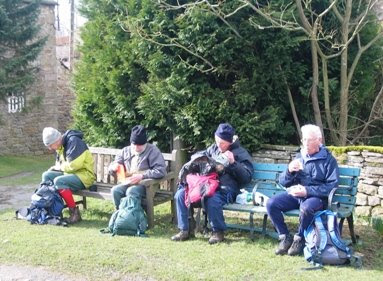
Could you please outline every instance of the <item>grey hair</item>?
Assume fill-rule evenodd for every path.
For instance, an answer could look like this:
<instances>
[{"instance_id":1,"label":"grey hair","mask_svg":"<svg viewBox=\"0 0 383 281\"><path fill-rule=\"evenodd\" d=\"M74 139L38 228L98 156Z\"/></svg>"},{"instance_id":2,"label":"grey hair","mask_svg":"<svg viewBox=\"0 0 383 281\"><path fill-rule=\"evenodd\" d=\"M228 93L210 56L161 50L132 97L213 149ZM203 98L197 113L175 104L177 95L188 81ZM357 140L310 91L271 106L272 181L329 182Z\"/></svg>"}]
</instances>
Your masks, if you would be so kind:
<instances>
[{"instance_id":1,"label":"grey hair","mask_svg":"<svg viewBox=\"0 0 383 281\"><path fill-rule=\"evenodd\" d=\"M302 136L303 135L312 134L316 136L317 138L321 139L323 138L322 133L320 127L312 124L308 124L301 127Z\"/></svg>"}]
</instances>

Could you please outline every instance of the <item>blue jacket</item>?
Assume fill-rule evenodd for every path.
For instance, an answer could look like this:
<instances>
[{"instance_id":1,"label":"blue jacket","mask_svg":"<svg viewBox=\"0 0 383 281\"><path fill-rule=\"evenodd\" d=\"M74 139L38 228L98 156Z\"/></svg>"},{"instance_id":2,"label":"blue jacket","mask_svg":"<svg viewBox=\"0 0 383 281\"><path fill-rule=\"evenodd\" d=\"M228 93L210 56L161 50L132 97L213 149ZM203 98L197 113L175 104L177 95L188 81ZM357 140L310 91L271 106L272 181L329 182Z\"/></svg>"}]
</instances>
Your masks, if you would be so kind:
<instances>
[{"instance_id":1,"label":"blue jacket","mask_svg":"<svg viewBox=\"0 0 383 281\"><path fill-rule=\"evenodd\" d=\"M286 171L281 174L279 178L279 183L284 186L288 187L299 184L305 186L307 193L307 197L313 197L326 198L332 189L338 186L339 176L339 169L336 160L328 150L323 145L318 152L310 156L309 155L297 154L296 159L299 159L303 165L303 170L296 172L290 173L287 167Z\"/></svg>"}]
</instances>

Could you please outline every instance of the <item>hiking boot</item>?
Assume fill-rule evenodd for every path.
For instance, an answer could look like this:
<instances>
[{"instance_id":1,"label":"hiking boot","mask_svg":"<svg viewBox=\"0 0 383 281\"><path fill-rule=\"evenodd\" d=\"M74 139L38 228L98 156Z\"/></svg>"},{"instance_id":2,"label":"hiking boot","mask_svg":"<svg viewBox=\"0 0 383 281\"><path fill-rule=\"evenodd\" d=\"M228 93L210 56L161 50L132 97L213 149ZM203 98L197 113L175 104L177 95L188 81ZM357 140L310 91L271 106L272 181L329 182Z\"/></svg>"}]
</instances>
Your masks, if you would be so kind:
<instances>
[{"instance_id":1,"label":"hiking boot","mask_svg":"<svg viewBox=\"0 0 383 281\"><path fill-rule=\"evenodd\" d=\"M73 224L81 221L82 220L79 209L77 208L79 207L74 207L76 208L69 208L70 216L67 220L67 221L69 224Z\"/></svg>"},{"instance_id":2,"label":"hiking boot","mask_svg":"<svg viewBox=\"0 0 383 281\"><path fill-rule=\"evenodd\" d=\"M189 232L188 230L184 231L181 230L179 233L171 237L171 240L174 241L184 241L189 239Z\"/></svg>"},{"instance_id":3,"label":"hiking boot","mask_svg":"<svg viewBox=\"0 0 383 281\"><path fill-rule=\"evenodd\" d=\"M283 255L287 253L293 242L293 239L291 235L289 234L282 234L284 235L279 235L279 240L280 242L278 247L275 251L275 254L278 255Z\"/></svg>"},{"instance_id":4,"label":"hiking boot","mask_svg":"<svg viewBox=\"0 0 383 281\"><path fill-rule=\"evenodd\" d=\"M213 232L211 237L210 238L208 242L210 243L208 244L214 244L222 242L224 239L224 232L222 231L215 231L217 232Z\"/></svg>"},{"instance_id":5,"label":"hiking boot","mask_svg":"<svg viewBox=\"0 0 383 281\"><path fill-rule=\"evenodd\" d=\"M294 240L291 246L288 251L288 255L293 256L297 255L301 255L305 246L305 241L302 237L298 235L294 235Z\"/></svg>"}]
</instances>

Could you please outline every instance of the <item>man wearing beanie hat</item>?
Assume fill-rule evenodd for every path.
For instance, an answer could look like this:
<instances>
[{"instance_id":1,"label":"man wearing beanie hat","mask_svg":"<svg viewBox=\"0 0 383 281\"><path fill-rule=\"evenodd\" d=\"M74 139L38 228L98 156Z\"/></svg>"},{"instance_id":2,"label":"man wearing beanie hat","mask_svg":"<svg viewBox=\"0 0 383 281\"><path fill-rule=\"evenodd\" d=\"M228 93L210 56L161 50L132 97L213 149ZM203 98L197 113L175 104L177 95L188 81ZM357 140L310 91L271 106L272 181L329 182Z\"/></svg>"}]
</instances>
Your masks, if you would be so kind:
<instances>
[{"instance_id":1,"label":"man wearing beanie hat","mask_svg":"<svg viewBox=\"0 0 383 281\"><path fill-rule=\"evenodd\" d=\"M234 135L236 130L228 123L221 123L215 131L215 143L206 149L205 151L199 152L208 156L221 163L222 159L227 159L228 163L224 165L224 170L219 173L220 188L213 196L205 198L205 208L213 231L208 244L214 244L224 241L224 232L226 229L223 213L223 205L235 202L236 196L240 193L239 186L250 182L252 178L253 170L252 160L250 155L240 144L238 138ZM185 189L181 184L175 195L179 233L170 238L174 241L184 241L194 236L194 223L189 223L189 212L185 202Z\"/></svg>"},{"instance_id":2,"label":"man wearing beanie hat","mask_svg":"<svg viewBox=\"0 0 383 281\"><path fill-rule=\"evenodd\" d=\"M130 139L131 145L123 148L109 167L109 173L113 175L117 175L119 179L119 184L113 187L111 191L114 203L116 209L118 209L122 198L126 196L135 196L141 199L146 195L146 187L138 183L144 179L160 179L166 175L166 166L165 161L161 152L156 146L147 142L147 137L145 128L141 125L137 125L132 128Z\"/></svg>"},{"instance_id":3,"label":"man wearing beanie hat","mask_svg":"<svg viewBox=\"0 0 383 281\"><path fill-rule=\"evenodd\" d=\"M68 130L62 135L57 129L50 127L43 128L42 136L44 145L50 150L56 151L56 161L55 165L42 174L42 181L53 181L55 187L65 202L69 209L70 217L67 219L68 223L75 223L81 220L81 216L78 208L75 203L72 192L78 190L87 188L92 185L95 179L95 175L93 169L93 158L87 146L83 140L83 133L75 130Z\"/></svg>"}]
</instances>

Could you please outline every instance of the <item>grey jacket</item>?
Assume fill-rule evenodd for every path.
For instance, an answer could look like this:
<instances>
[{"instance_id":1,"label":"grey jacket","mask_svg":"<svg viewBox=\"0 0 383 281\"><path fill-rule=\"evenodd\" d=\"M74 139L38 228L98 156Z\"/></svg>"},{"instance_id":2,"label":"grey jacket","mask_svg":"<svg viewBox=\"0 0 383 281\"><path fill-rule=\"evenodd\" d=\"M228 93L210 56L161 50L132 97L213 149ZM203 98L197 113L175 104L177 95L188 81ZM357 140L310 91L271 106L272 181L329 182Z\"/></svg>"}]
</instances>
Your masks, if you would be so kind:
<instances>
[{"instance_id":1,"label":"grey jacket","mask_svg":"<svg viewBox=\"0 0 383 281\"><path fill-rule=\"evenodd\" d=\"M147 143L145 150L139 155L138 164L138 171L144 171L143 175L143 179L158 179L164 177L166 174L166 166L165 161L162 154L158 148L154 144ZM127 171L131 171L131 161L134 155L131 152L130 145L122 149L120 153L116 156L115 160L112 164L116 162L120 164L124 164Z\"/></svg>"}]
</instances>

